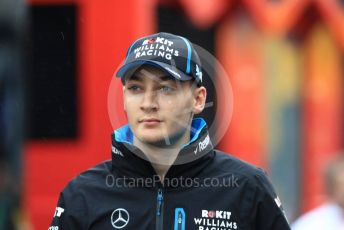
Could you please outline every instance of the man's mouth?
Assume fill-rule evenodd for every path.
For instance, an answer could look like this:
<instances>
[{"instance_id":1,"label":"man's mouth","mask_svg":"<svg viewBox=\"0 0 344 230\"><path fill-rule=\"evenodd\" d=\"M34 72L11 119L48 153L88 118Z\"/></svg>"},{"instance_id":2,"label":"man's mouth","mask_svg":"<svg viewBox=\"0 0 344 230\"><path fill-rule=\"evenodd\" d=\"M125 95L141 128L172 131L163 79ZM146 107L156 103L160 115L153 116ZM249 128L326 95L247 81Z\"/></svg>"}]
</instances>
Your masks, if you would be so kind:
<instances>
[{"instance_id":1,"label":"man's mouth","mask_svg":"<svg viewBox=\"0 0 344 230\"><path fill-rule=\"evenodd\" d=\"M152 118L145 118L140 120L139 119L139 123L142 123L146 125L156 125L162 122L160 119Z\"/></svg>"}]
</instances>

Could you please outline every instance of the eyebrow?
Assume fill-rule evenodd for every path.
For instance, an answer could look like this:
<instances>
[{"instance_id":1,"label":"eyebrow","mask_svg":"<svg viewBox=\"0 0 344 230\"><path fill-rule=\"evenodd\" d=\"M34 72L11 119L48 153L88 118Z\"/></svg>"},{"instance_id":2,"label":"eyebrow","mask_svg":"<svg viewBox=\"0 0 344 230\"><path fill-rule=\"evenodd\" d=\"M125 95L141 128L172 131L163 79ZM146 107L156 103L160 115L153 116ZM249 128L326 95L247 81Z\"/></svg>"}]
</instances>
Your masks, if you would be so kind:
<instances>
[{"instance_id":1,"label":"eyebrow","mask_svg":"<svg viewBox=\"0 0 344 230\"><path fill-rule=\"evenodd\" d=\"M175 81L175 79L174 78L170 76L165 75L159 78L161 79L159 80L164 81Z\"/></svg>"}]
</instances>

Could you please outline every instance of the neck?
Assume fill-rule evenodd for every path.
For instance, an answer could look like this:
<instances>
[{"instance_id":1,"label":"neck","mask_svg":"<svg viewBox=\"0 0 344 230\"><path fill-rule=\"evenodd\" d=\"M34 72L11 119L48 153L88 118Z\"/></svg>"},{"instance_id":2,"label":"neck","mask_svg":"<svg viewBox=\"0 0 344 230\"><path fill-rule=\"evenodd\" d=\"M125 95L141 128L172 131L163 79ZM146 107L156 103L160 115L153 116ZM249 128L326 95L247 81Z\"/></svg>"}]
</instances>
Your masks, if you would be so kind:
<instances>
[{"instance_id":1,"label":"neck","mask_svg":"<svg viewBox=\"0 0 344 230\"><path fill-rule=\"evenodd\" d=\"M171 145L162 146L158 146L150 143L143 142L138 139L134 136L134 145L140 149L145 154L155 170L161 181L163 181L167 172L177 157L182 145L187 144L190 140L190 136L189 132L185 132L183 136Z\"/></svg>"}]
</instances>

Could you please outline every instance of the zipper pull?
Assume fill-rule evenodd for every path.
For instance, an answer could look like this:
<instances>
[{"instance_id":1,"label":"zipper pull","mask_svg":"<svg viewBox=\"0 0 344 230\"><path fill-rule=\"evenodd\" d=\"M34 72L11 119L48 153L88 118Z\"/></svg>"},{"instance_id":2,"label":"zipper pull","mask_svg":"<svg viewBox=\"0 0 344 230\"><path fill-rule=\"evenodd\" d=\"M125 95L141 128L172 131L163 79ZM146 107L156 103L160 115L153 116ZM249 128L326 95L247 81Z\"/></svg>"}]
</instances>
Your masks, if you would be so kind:
<instances>
[{"instance_id":1,"label":"zipper pull","mask_svg":"<svg viewBox=\"0 0 344 230\"><path fill-rule=\"evenodd\" d=\"M163 200L163 196L162 189L160 189L158 190L157 201L158 206L157 209L157 216L160 216L161 214L161 209Z\"/></svg>"},{"instance_id":2,"label":"zipper pull","mask_svg":"<svg viewBox=\"0 0 344 230\"><path fill-rule=\"evenodd\" d=\"M174 219L175 217L174 224L174 230L185 230L185 225L186 219L185 212L183 208L177 208L176 207L175 212Z\"/></svg>"}]
</instances>

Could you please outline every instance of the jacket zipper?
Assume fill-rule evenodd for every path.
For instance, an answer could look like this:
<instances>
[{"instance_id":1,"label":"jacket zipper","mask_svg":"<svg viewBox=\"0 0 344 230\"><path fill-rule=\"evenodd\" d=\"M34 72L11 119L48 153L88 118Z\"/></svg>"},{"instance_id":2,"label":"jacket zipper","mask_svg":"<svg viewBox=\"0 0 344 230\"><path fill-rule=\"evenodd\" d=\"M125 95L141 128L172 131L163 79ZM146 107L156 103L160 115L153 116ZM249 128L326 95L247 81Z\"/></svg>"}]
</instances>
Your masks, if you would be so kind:
<instances>
[{"instance_id":1,"label":"jacket zipper","mask_svg":"<svg viewBox=\"0 0 344 230\"><path fill-rule=\"evenodd\" d=\"M175 217L174 230L185 230L185 213L183 208L176 208L175 211Z\"/></svg>"},{"instance_id":2,"label":"jacket zipper","mask_svg":"<svg viewBox=\"0 0 344 230\"><path fill-rule=\"evenodd\" d=\"M163 192L161 188L158 189L157 198L157 202L156 219L156 230L163 230L163 214L164 208L163 210L164 205L163 196Z\"/></svg>"},{"instance_id":3,"label":"jacket zipper","mask_svg":"<svg viewBox=\"0 0 344 230\"><path fill-rule=\"evenodd\" d=\"M182 217L181 213L178 213L178 223L177 227L179 227L176 229L181 230L182 230Z\"/></svg>"}]
</instances>

